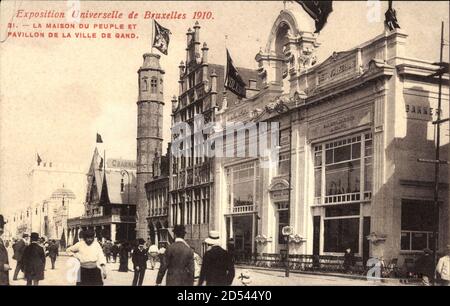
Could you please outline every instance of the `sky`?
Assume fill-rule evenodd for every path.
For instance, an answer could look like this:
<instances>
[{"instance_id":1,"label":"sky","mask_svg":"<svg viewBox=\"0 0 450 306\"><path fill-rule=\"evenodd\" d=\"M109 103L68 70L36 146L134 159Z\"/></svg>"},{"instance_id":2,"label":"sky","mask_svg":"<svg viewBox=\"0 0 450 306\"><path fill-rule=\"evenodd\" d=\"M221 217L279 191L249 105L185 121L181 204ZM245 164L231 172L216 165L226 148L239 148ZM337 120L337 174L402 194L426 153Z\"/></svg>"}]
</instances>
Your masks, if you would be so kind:
<instances>
[{"instance_id":1,"label":"sky","mask_svg":"<svg viewBox=\"0 0 450 306\"><path fill-rule=\"evenodd\" d=\"M86 40L15 38L7 38L7 22L34 24L45 20L41 19L25 20L12 17L17 10L40 11L51 9L58 11L67 11L69 4L77 1L1 1L0 20L0 157L0 213L6 214L27 205L26 176L38 153L44 161L74 163L88 168L95 145L96 132L101 134L108 157L136 159L137 99L138 92L137 71L142 63L142 55L151 50L151 20L142 18L146 11L159 12L175 11L188 14L186 20L158 20L162 25L170 29L172 33L168 56L161 55L161 65L165 71L164 147L170 138L170 101L172 96L178 94L178 64L185 59L186 37L187 28L194 26L193 14L197 11L211 11L214 19L200 21L200 39L209 45L209 62L219 64L225 64L225 47L229 48L235 65L250 68L256 68L255 55L265 46L273 23L284 6L283 1L210 1L149 1L81 1L80 9L100 12L117 10L127 14L132 11L140 13L140 17L135 20L137 39ZM317 52L319 62L323 61L334 51L344 51L371 39L384 31L383 23L387 2L369 1L353 1L345 2L333 1L333 11L318 38L321 45ZM445 21L445 30L449 27L449 4L445 1L436 2L428 1L409 2L393 1L401 28L409 35L406 48L408 57L434 61L439 59L440 22ZM306 13L296 3L287 3L286 7L292 10L301 24L313 24ZM86 23L110 23L90 20ZM444 53L448 62L448 49ZM445 35L448 42L448 30Z\"/></svg>"}]
</instances>

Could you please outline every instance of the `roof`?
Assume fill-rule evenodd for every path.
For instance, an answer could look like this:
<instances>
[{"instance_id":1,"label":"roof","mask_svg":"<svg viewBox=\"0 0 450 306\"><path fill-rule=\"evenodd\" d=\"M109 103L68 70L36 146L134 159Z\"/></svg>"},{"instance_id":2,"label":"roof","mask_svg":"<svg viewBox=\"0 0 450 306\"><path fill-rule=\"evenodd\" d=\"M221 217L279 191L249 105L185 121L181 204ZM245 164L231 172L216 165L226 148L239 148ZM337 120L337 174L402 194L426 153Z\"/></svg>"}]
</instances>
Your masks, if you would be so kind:
<instances>
[{"instance_id":1,"label":"roof","mask_svg":"<svg viewBox=\"0 0 450 306\"><path fill-rule=\"evenodd\" d=\"M100 167L102 163L102 159L97 149L95 149L88 174L88 184L86 201L98 201L102 204L136 204L136 172L128 169L126 173L119 169L106 169L106 171ZM129 176L129 185L128 182L128 174ZM106 173L106 181L105 178L105 171Z\"/></svg>"},{"instance_id":2,"label":"roof","mask_svg":"<svg viewBox=\"0 0 450 306\"><path fill-rule=\"evenodd\" d=\"M76 199L75 193L70 190L71 189L64 188L64 186L61 188L59 188L53 192L50 198L53 199L60 199L64 198L67 199Z\"/></svg>"},{"instance_id":3,"label":"roof","mask_svg":"<svg viewBox=\"0 0 450 306\"><path fill-rule=\"evenodd\" d=\"M136 187L135 189L136 181L136 174L133 172L129 172L130 180L130 184L128 184L128 178L126 174L123 177L121 171L115 170L106 170L106 182L107 200L108 204L136 204ZM102 193L106 191L102 188ZM123 188L121 187L122 183L123 178ZM106 186L103 183L103 188ZM128 191L129 193L129 201L128 198ZM106 195L102 194L103 197Z\"/></svg>"}]
</instances>

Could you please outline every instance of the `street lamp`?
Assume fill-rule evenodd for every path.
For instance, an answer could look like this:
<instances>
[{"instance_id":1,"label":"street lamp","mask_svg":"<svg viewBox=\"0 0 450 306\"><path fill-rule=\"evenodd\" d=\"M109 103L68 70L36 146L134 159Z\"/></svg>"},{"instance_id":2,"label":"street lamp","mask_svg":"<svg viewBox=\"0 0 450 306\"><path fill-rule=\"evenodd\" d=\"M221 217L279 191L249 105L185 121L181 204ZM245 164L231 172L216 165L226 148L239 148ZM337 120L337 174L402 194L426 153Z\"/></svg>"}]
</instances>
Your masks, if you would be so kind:
<instances>
[{"instance_id":1,"label":"street lamp","mask_svg":"<svg viewBox=\"0 0 450 306\"><path fill-rule=\"evenodd\" d=\"M130 179L130 175L128 171L124 169L123 168L120 172L122 177L126 174L127 176L127 180L128 184L127 189L128 189L127 193L127 214L129 214L130 196L130 185L131 187ZM128 223L126 223L126 239L128 240L129 236L128 238Z\"/></svg>"}]
</instances>

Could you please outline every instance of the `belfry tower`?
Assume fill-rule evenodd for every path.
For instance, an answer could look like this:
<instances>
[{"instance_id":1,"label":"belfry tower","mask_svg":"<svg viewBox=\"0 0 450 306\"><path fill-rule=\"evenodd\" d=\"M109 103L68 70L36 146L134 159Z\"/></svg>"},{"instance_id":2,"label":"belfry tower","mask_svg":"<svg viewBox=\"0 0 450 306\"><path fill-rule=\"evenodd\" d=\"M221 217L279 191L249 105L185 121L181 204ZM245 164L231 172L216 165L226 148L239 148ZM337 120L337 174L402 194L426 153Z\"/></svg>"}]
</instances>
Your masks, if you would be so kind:
<instances>
[{"instance_id":1,"label":"belfry tower","mask_svg":"<svg viewBox=\"0 0 450 306\"><path fill-rule=\"evenodd\" d=\"M164 104L163 99L163 79L165 71L161 69L160 62L160 55L151 53L147 53L143 55L143 64L138 71L139 93L137 104L138 110L137 135L137 213L136 237L146 239L149 237L147 219L149 212L148 202L146 195L145 184L153 179L153 171L152 167L156 151L160 157L162 154L162 140L163 108Z\"/></svg>"}]
</instances>

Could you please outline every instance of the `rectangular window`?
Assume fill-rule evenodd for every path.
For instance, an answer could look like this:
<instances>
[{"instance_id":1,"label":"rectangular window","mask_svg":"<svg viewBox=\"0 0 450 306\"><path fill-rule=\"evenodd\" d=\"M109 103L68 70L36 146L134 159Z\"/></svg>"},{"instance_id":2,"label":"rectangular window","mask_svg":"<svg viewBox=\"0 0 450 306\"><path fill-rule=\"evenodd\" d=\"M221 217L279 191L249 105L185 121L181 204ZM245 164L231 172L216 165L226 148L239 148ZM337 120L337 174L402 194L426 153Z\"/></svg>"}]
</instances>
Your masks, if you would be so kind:
<instances>
[{"instance_id":1,"label":"rectangular window","mask_svg":"<svg viewBox=\"0 0 450 306\"><path fill-rule=\"evenodd\" d=\"M249 207L256 205L260 196L259 193L259 170L255 162L250 162L238 165L226 169L227 173L227 179L228 195L229 203L233 206L229 208L234 212L247 212L247 210L253 211L254 207ZM243 206L247 206L246 208L241 207Z\"/></svg>"},{"instance_id":2,"label":"rectangular window","mask_svg":"<svg viewBox=\"0 0 450 306\"><path fill-rule=\"evenodd\" d=\"M329 204L355 202L361 201L361 199L370 200L372 187L372 133L367 133L352 136L317 145L314 148L315 204ZM325 179L323 181L323 172ZM324 194L321 193L324 189Z\"/></svg>"},{"instance_id":3,"label":"rectangular window","mask_svg":"<svg viewBox=\"0 0 450 306\"><path fill-rule=\"evenodd\" d=\"M290 170L290 163L289 156L289 152L285 153L283 153L279 155L279 161L278 170L278 174L281 175L289 174Z\"/></svg>"},{"instance_id":4,"label":"rectangular window","mask_svg":"<svg viewBox=\"0 0 450 306\"><path fill-rule=\"evenodd\" d=\"M285 244L288 242L285 240L285 236L283 236L282 232L282 228L285 226L289 225L288 214L287 208L283 210L278 210L278 243L281 244Z\"/></svg>"},{"instance_id":5,"label":"rectangular window","mask_svg":"<svg viewBox=\"0 0 450 306\"><path fill-rule=\"evenodd\" d=\"M434 224L438 222L434 216L434 202L429 201L402 200L401 227L401 249L408 251L418 251L427 248L434 249L433 230Z\"/></svg>"}]
</instances>

